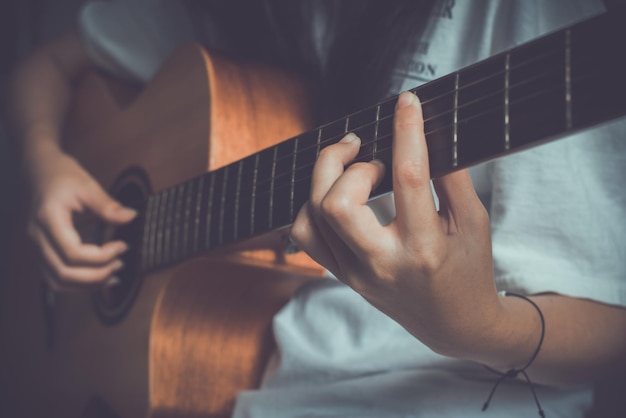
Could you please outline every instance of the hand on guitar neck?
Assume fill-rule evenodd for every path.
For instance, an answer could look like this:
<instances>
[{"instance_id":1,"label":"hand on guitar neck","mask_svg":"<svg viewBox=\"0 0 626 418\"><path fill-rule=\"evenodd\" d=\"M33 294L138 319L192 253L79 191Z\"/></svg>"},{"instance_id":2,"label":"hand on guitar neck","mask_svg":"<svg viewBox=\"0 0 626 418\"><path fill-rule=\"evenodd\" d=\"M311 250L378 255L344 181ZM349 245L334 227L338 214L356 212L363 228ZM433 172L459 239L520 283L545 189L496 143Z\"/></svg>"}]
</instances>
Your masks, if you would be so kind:
<instances>
[{"instance_id":1,"label":"hand on guitar neck","mask_svg":"<svg viewBox=\"0 0 626 418\"><path fill-rule=\"evenodd\" d=\"M437 212L430 184L430 174L421 108L418 99L411 93L403 93L399 98L394 118L393 165L388 171L392 171L396 217L387 225L380 225L367 202L373 190L382 180L385 171L381 163L358 163L348 166L360 147L360 140L352 134L322 151L313 171L311 198L294 223L292 234L299 246L379 309L395 319L418 338L435 350L446 355L466 357L475 354L472 349L478 347L476 336L480 335L474 324L480 323L483 331L491 331L498 323L500 304L494 282L488 214L475 192L466 169L434 180L441 206Z\"/></svg>"},{"instance_id":2,"label":"hand on guitar neck","mask_svg":"<svg viewBox=\"0 0 626 418\"><path fill-rule=\"evenodd\" d=\"M499 297L495 287L489 218L474 189L465 169L433 180L440 207L436 210L430 185L429 166L421 109L414 94L402 93L394 115L393 140L393 165L387 169L392 172L396 217L387 225L382 226L366 203L372 191L384 178L383 164L362 162L351 165L361 145L359 138L350 134L321 152L313 170L310 200L299 213L292 230L292 237L300 247L380 310L398 322L418 339L442 355L472 360L503 371L523 366L537 347L541 326L536 310L524 300ZM624 338L615 334L614 329L623 329L626 319L624 308L547 293L532 297L551 326L539 355L530 368L534 378L545 383L569 384L594 379L603 367L605 375L619 364L623 366ZM578 335L595 329L595 337L582 343ZM595 362L593 367L576 367L582 358ZM567 355L563 355L563 347L578 347Z\"/></svg>"}]
</instances>

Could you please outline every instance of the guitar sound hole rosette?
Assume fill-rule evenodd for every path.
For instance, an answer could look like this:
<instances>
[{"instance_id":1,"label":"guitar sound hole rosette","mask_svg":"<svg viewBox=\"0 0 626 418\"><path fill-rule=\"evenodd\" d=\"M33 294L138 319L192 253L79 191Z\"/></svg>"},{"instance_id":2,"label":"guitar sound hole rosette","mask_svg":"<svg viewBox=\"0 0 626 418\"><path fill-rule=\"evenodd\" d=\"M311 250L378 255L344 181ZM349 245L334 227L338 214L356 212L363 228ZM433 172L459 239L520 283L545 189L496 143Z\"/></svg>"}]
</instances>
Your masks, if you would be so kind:
<instances>
[{"instance_id":1,"label":"guitar sound hole rosette","mask_svg":"<svg viewBox=\"0 0 626 418\"><path fill-rule=\"evenodd\" d=\"M139 270L140 241L143 225L143 217L146 199L149 194L149 184L145 175L139 168L132 168L121 175L111 190L111 194L122 204L137 210L138 214L136 218L128 224L117 227L102 224L100 229L99 240L100 244L111 240L121 240L127 243L130 248L121 257L124 264L123 268L115 273L118 283L106 285L94 292L93 301L97 316L105 325L114 325L120 322L130 311L140 291L142 280L142 276Z\"/></svg>"}]
</instances>

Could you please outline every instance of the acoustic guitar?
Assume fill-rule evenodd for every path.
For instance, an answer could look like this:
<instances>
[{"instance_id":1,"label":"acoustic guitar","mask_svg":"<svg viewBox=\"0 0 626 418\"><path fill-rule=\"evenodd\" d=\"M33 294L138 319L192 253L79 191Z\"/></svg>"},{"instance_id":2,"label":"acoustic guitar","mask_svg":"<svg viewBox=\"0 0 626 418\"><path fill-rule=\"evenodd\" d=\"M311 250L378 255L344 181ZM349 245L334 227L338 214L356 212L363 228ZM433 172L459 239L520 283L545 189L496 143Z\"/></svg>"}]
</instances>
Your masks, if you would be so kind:
<instances>
[{"instance_id":1,"label":"acoustic guitar","mask_svg":"<svg viewBox=\"0 0 626 418\"><path fill-rule=\"evenodd\" d=\"M289 254L288 229L309 194L311 168L321 149L352 130L364 140L357 160L380 159L391 164L391 131L395 97L311 130L308 88L292 76L260 66L249 66L209 54L196 44L179 49L144 90L134 95L93 74L82 82L63 146L120 200L141 213L132 224L115 230L99 227L91 238L102 241L117 236L131 243L119 284L88 292L53 294L42 283L32 245L16 232L10 274L1 292L0 414L13 417L229 417L237 391L258 386L272 347L271 318L300 284L323 276L321 268L301 254ZM501 54L415 89L423 104L431 172L434 177L573 133L626 115L626 61L618 45L626 36L622 13L611 13L586 21ZM380 195L391 190L390 177L375 192Z\"/></svg>"}]
</instances>

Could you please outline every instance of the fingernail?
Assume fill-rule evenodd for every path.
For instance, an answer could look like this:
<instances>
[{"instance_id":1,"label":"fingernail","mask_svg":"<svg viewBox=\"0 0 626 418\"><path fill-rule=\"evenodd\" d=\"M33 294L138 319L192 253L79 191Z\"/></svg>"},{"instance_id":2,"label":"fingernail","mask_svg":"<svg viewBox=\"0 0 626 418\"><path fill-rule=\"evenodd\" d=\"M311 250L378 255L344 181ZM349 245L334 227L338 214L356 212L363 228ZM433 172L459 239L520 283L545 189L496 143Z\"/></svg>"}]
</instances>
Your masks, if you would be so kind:
<instances>
[{"instance_id":1,"label":"fingernail","mask_svg":"<svg viewBox=\"0 0 626 418\"><path fill-rule=\"evenodd\" d=\"M136 216L138 212L135 209L127 207L122 207L122 210L126 212L129 215Z\"/></svg>"},{"instance_id":2,"label":"fingernail","mask_svg":"<svg viewBox=\"0 0 626 418\"><path fill-rule=\"evenodd\" d=\"M118 247L116 252L119 254L126 252L129 248L128 244L124 243L126 242L121 242Z\"/></svg>"},{"instance_id":3,"label":"fingernail","mask_svg":"<svg viewBox=\"0 0 626 418\"><path fill-rule=\"evenodd\" d=\"M414 103L416 99L416 95L411 92L405 91L400 94L398 100L396 107L398 109L406 107Z\"/></svg>"},{"instance_id":4,"label":"fingernail","mask_svg":"<svg viewBox=\"0 0 626 418\"><path fill-rule=\"evenodd\" d=\"M353 133L349 133L343 137L339 142L342 143L351 143L358 139L358 137Z\"/></svg>"},{"instance_id":5,"label":"fingernail","mask_svg":"<svg viewBox=\"0 0 626 418\"><path fill-rule=\"evenodd\" d=\"M123 261L119 260L114 264L113 269L115 271L117 271L121 269L124 265Z\"/></svg>"},{"instance_id":6,"label":"fingernail","mask_svg":"<svg viewBox=\"0 0 626 418\"><path fill-rule=\"evenodd\" d=\"M108 287L112 287L120 284L121 282L121 280L116 276L112 276L105 282L105 286Z\"/></svg>"},{"instance_id":7,"label":"fingernail","mask_svg":"<svg viewBox=\"0 0 626 418\"><path fill-rule=\"evenodd\" d=\"M385 165L382 161L378 159L375 159L370 162L372 163L379 166L384 168L385 166Z\"/></svg>"}]
</instances>

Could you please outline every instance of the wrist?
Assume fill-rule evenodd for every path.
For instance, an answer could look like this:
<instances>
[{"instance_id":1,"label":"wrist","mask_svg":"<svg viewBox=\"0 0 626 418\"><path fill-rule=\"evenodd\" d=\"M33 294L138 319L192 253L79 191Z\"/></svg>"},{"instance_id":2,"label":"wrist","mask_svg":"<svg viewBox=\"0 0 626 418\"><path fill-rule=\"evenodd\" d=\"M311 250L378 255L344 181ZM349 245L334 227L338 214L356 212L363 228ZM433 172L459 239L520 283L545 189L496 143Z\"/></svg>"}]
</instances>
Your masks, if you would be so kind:
<instances>
[{"instance_id":1,"label":"wrist","mask_svg":"<svg viewBox=\"0 0 626 418\"><path fill-rule=\"evenodd\" d=\"M444 348L440 347L430 347L440 354L451 357L461 358L477 362L497 370L504 371L521 367L527 363L536 348L540 338L542 326L540 317L534 307L526 301L518 298L498 296L494 296L494 302L488 304L489 308L483 305L482 321L462 331L457 330L456 334L459 338ZM470 333L465 331L471 327Z\"/></svg>"},{"instance_id":2,"label":"wrist","mask_svg":"<svg viewBox=\"0 0 626 418\"><path fill-rule=\"evenodd\" d=\"M41 137L37 138L33 138L24 141L22 149L21 162L21 172L27 182L38 181L37 178L44 178L48 176L50 167L54 167L57 160L60 160L65 154L58 142L52 138L46 138Z\"/></svg>"},{"instance_id":3,"label":"wrist","mask_svg":"<svg viewBox=\"0 0 626 418\"><path fill-rule=\"evenodd\" d=\"M37 135L38 136L33 135L24 138L22 149L22 159L26 169L31 172L33 168L38 167L43 163L64 155L59 142L55 137L51 136Z\"/></svg>"},{"instance_id":4,"label":"wrist","mask_svg":"<svg viewBox=\"0 0 626 418\"><path fill-rule=\"evenodd\" d=\"M526 365L533 355L541 339L543 326L541 317L534 306L526 300L516 297L499 296L500 310L490 334L484 340L491 348L482 353L476 360L496 370L505 371L511 369L517 369Z\"/></svg>"},{"instance_id":5,"label":"wrist","mask_svg":"<svg viewBox=\"0 0 626 418\"><path fill-rule=\"evenodd\" d=\"M52 153L57 154L62 153L60 143L57 136L43 133L32 132L24 135L23 140L22 149L25 158L42 158L40 157Z\"/></svg>"},{"instance_id":6,"label":"wrist","mask_svg":"<svg viewBox=\"0 0 626 418\"><path fill-rule=\"evenodd\" d=\"M492 372L499 376L495 381L493 387L482 408L482 412L487 409L499 385L506 379L514 379L520 376L525 379L534 398L538 411L539 417L546 417L543 411L531 380L527 372L527 370L535 361L542 347L545 335L545 320L541 308L530 298L521 294L509 292L503 292L501 296L506 296L508 300L520 300L525 302L535 310L540 322L540 334L537 344L529 358L519 365L518 355L515 351L505 354L504 358L508 358L507 362L512 366L500 366L504 369L499 371L494 368L490 368ZM492 366L498 367L498 363ZM529 340L525 337L524 341Z\"/></svg>"}]
</instances>

